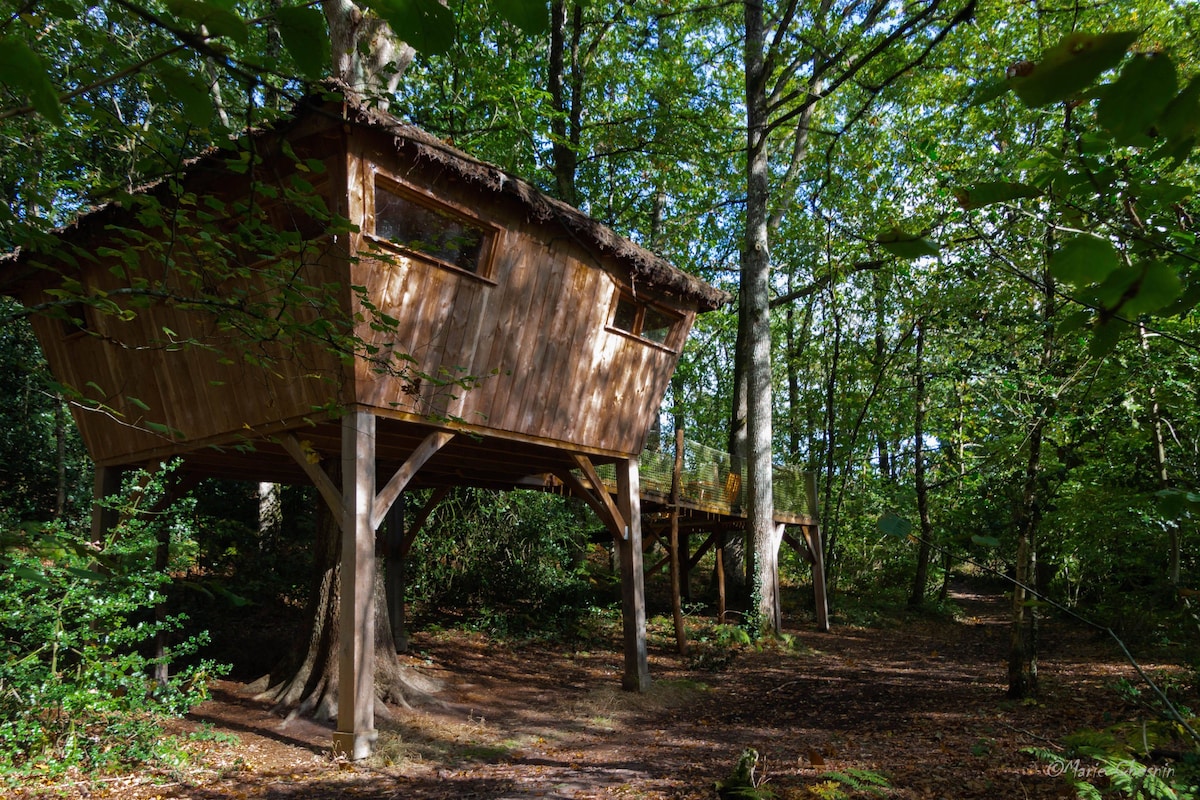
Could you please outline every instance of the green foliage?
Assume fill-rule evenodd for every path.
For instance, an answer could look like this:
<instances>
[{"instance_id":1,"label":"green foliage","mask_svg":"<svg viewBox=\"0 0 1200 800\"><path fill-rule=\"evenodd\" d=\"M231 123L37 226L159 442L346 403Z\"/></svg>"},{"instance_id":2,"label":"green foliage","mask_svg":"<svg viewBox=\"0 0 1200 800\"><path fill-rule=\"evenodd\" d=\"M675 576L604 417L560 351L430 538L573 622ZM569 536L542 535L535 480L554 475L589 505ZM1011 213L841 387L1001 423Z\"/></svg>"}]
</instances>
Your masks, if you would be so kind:
<instances>
[{"instance_id":1,"label":"green foliage","mask_svg":"<svg viewBox=\"0 0 1200 800\"><path fill-rule=\"evenodd\" d=\"M1046 748L1027 748L1023 750L1045 764L1049 773L1060 777L1083 800L1100 800L1107 795L1150 800L1193 800L1197 795L1197 787L1189 780L1180 778L1176 768L1171 766L1148 765L1128 755L1095 745L1079 745L1063 754Z\"/></svg>"},{"instance_id":2,"label":"green foliage","mask_svg":"<svg viewBox=\"0 0 1200 800\"><path fill-rule=\"evenodd\" d=\"M73 768L97 771L128 767L168 756L174 746L160 743L159 721L165 716L181 715L205 697L207 681L222 670L207 660L177 671L162 685L151 678L151 670L158 662L148 654L157 634L180 632L184 620L171 616L156 619L152 609L162 600L167 577L154 569L155 526L135 517L114 529L112 537L100 550L80 535L60 527L45 527L18 547L10 547L3 555L5 567L0 573L0 626L5 654L0 677L0 770L14 780L35 770L41 775ZM204 634L191 634L170 646L162 663L171 664L194 653L205 641Z\"/></svg>"},{"instance_id":3,"label":"green foliage","mask_svg":"<svg viewBox=\"0 0 1200 800\"><path fill-rule=\"evenodd\" d=\"M459 489L443 500L414 544L410 556L410 597L431 611L456 609L466 613L468 623L497 635L561 634L571 632L591 605L594 592L588 578L587 545L582 532L586 518L581 507L556 496L535 492L494 492L478 489Z\"/></svg>"},{"instance_id":4,"label":"green foliage","mask_svg":"<svg viewBox=\"0 0 1200 800\"><path fill-rule=\"evenodd\" d=\"M807 788L810 794L823 800L847 800L854 793L861 793L877 797L886 797L891 784L886 777L872 770L860 769L848 769L844 770L830 770L822 773L823 782Z\"/></svg>"}]
</instances>

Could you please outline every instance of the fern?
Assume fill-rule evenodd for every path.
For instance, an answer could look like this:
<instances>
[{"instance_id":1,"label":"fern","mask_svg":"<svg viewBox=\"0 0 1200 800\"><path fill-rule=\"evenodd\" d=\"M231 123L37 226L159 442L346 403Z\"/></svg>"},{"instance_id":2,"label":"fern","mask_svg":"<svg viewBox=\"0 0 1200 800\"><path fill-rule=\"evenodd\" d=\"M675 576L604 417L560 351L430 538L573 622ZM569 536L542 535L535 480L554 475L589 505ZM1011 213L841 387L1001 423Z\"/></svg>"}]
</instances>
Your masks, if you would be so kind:
<instances>
[{"instance_id":1,"label":"fern","mask_svg":"<svg viewBox=\"0 0 1200 800\"><path fill-rule=\"evenodd\" d=\"M1061 776L1081 800L1102 800L1104 794L1089 780L1105 778L1111 794L1144 800L1197 800L1195 787L1176 784L1173 779L1174 769L1147 766L1128 756L1110 753L1093 746L1081 746L1077 744L1074 751L1089 758L1087 764L1079 758L1070 758L1045 748L1025 748L1024 752L1031 754L1047 765L1050 774Z\"/></svg>"},{"instance_id":2,"label":"fern","mask_svg":"<svg viewBox=\"0 0 1200 800\"><path fill-rule=\"evenodd\" d=\"M890 783L884 776L870 770L860 769L848 769L844 771L828 771L824 776L840 783L853 791L866 792L881 797L885 795L884 789L890 788Z\"/></svg>"}]
</instances>

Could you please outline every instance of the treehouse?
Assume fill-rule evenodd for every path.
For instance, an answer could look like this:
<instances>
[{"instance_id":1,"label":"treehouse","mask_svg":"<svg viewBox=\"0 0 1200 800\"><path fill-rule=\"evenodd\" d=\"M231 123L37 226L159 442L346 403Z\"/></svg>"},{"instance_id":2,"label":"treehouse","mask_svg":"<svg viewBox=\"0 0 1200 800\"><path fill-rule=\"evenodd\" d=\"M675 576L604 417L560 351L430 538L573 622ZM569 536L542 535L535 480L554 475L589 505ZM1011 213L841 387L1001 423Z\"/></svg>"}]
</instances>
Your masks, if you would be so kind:
<instances>
[{"instance_id":1,"label":"treehouse","mask_svg":"<svg viewBox=\"0 0 1200 800\"><path fill-rule=\"evenodd\" d=\"M164 180L83 217L46 247L28 247L2 269L0 288L39 312L32 322L56 379L75 394L74 416L97 470L96 495L112 493L121 469L179 458L187 475L314 483L342 526L341 664L336 749L358 759L368 753L373 736L372 572L377 531L405 488L467 485L503 488L547 485L547 476L585 497L611 530L620 550L624 594L626 687L637 691L648 685L637 460L695 316L726 303L726 295L525 183L389 116L333 93L308 100L284 123L245 136L194 161L179 178ZM616 470L616 498L596 473L600 464Z\"/></svg>"}]
</instances>

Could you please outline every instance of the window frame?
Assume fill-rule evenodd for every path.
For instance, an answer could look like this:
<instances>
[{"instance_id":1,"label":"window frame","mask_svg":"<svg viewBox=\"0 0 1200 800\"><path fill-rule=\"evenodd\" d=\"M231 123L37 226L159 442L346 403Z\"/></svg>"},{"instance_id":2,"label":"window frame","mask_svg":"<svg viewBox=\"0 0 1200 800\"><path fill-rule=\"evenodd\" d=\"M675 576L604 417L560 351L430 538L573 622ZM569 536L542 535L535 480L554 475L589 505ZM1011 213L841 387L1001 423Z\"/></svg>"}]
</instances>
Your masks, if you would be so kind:
<instances>
[{"instance_id":1,"label":"window frame","mask_svg":"<svg viewBox=\"0 0 1200 800\"><path fill-rule=\"evenodd\" d=\"M621 288L618 292L607 326L608 331L633 338L640 342L674 353L678 353L680 345L678 341L680 326L685 318L684 314L661 304L638 298L631 292ZM651 310L669 321L665 334L661 341L645 335L645 325L647 314ZM618 324L617 320L624 303L633 306L633 325L627 328Z\"/></svg>"},{"instance_id":2,"label":"window frame","mask_svg":"<svg viewBox=\"0 0 1200 800\"><path fill-rule=\"evenodd\" d=\"M384 173L377 173L373 176L368 214L371 229L364 234L371 243L383 249L401 254L459 274L494 284L493 271L496 249L496 242L501 232L501 227L484 220L457 205L400 181ZM479 232L481 240L476 270L472 270L419 249L406 246L398 242L383 237L377 234L379 191L381 189L432 213L445 216Z\"/></svg>"}]
</instances>

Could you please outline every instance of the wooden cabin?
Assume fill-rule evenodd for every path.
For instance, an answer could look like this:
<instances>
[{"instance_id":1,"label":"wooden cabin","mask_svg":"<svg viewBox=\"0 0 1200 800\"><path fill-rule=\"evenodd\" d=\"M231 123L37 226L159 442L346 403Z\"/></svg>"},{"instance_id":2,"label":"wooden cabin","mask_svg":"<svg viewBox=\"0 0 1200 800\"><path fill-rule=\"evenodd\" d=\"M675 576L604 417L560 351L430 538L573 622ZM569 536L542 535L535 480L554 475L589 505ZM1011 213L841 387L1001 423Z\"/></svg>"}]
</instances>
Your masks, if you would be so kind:
<instances>
[{"instance_id":1,"label":"wooden cabin","mask_svg":"<svg viewBox=\"0 0 1200 800\"><path fill-rule=\"evenodd\" d=\"M338 517L344 533L340 697L335 747L354 758L368 754L373 736L371 575L376 531L402 490L413 487L545 485L548 474L582 495L613 531L622 557L627 689L647 686L637 460L696 314L718 308L728 296L504 171L474 159L421 131L333 92L304 101L289 120L201 157L183 172L81 218L43 252L27 249L0 270L0 289L43 311L32 322L56 380L78 393L73 414L97 469L97 495L113 492L120 469L178 457L187 473L280 482L312 480ZM615 502L594 471L602 463L616 464L619 488Z\"/></svg>"}]
</instances>

